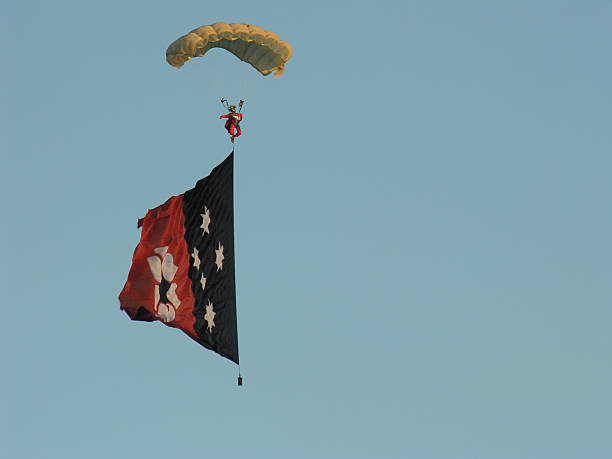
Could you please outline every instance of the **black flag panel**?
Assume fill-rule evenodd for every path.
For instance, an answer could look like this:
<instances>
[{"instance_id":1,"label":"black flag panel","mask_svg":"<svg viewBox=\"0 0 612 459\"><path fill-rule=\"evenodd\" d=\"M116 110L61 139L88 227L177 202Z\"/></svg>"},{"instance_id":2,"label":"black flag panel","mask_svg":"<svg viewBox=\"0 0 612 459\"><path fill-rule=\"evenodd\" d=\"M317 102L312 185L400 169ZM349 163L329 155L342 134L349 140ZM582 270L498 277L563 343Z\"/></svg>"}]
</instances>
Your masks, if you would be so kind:
<instances>
[{"instance_id":1,"label":"black flag panel","mask_svg":"<svg viewBox=\"0 0 612 459\"><path fill-rule=\"evenodd\" d=\"M192 262L189 271L195 301L193 312L195 319L194 330L202 345L239 364L237 332L235 282L233 202L233 151L209 176L198 181L195 188L184 193L183 202L183 211L185 218L185 239Z\"/></svg>"}]
</instances>

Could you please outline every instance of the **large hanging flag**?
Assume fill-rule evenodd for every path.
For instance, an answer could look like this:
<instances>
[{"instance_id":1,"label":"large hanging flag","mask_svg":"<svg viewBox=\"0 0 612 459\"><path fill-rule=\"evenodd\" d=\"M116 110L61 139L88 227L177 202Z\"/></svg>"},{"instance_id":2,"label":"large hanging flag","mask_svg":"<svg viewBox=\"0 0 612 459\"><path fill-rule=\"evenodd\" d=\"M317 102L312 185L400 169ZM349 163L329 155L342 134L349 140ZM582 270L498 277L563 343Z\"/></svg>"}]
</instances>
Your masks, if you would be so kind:
<instances>
[{"instance_id":1,"label":"large hanging flag","mask_svg":"<svg viewBox=\"0 0 612 459\"><path fill-rule=\"evenodd\" d=\"M198 181L195 187L178 196L172 197L162 205L151 210L137 223L142 229L141 239L135 250L127 282L119 296L120 306L132 320L147 321L159 320L169 326L180 329L200 344L239 364L236 312L233 218L233 151L221 164L214 168L209 176Z\"/></svg>"}]
</instances>

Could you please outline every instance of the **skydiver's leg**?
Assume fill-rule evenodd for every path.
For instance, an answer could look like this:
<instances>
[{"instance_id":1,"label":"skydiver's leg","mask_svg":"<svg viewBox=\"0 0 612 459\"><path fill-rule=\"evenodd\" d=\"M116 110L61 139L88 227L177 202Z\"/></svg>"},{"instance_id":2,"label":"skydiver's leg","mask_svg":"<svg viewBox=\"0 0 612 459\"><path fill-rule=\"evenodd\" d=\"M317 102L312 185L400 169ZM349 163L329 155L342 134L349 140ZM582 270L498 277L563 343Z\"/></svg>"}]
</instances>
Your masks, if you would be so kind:
<instances>
[{"instance_id":1,"label":"skydiver's leg","mask_svg":"<svg viewBox=\"0 0 612 459\"><path fill-rule=\"evenodd\" d=\"M234 137L237 137L241 135L241 130L239 126L235 126L236 128L236 134L235 132Z\"/></svg>"}]
</instances>

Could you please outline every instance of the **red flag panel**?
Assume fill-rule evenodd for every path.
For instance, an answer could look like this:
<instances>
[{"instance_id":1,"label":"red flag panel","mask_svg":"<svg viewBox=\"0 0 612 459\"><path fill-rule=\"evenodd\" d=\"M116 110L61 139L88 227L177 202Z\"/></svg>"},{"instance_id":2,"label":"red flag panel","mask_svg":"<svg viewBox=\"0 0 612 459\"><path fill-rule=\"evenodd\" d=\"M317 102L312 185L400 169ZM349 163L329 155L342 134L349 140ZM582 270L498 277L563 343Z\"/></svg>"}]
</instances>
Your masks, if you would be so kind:
<instances>
[{"instance_id":1,"label":"red flag panel","mask_svg":"<svg viewBox=\"0 0 612 459\"><path fill-rule=\"evenodd\" d=\"M188 273L190 260L184 235L183 195L171 198L164 204L148 212L143 221L141 239L134 252L133 261L126 283L119 297L121 306L132 319L150 321L159 320L170 326L181 329L194 339L198 339L194 331L195 318L193 314L194 298Z\"/></svg>"}]
</instances>

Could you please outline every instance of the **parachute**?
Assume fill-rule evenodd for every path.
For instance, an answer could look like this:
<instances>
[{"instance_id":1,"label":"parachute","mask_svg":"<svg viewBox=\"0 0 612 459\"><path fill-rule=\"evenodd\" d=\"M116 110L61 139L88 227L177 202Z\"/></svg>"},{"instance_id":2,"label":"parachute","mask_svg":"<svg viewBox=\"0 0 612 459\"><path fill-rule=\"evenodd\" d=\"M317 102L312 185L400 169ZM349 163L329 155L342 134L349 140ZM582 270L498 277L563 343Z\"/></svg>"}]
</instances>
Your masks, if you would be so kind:
<instances>
[{"instance_id":1,"label":"parachute","mask_svg":"<svg viewBox=\"0 0 612 459\"><path fill-rule=\"evenodd\" d=\"M243 61L248 63L265 76L273 72L275 78L283 74L285 63L290 59L292 52L291 46L287 42L280 40L276 34L254 25L234 23L230 24L220 22L200 27L179 38L168 47L166 53L166 59L169 64L178 68L182 67L184 63L194 57L201 57L212 48L222 48L227 50Z\"/></svg>"}]
</instances>

